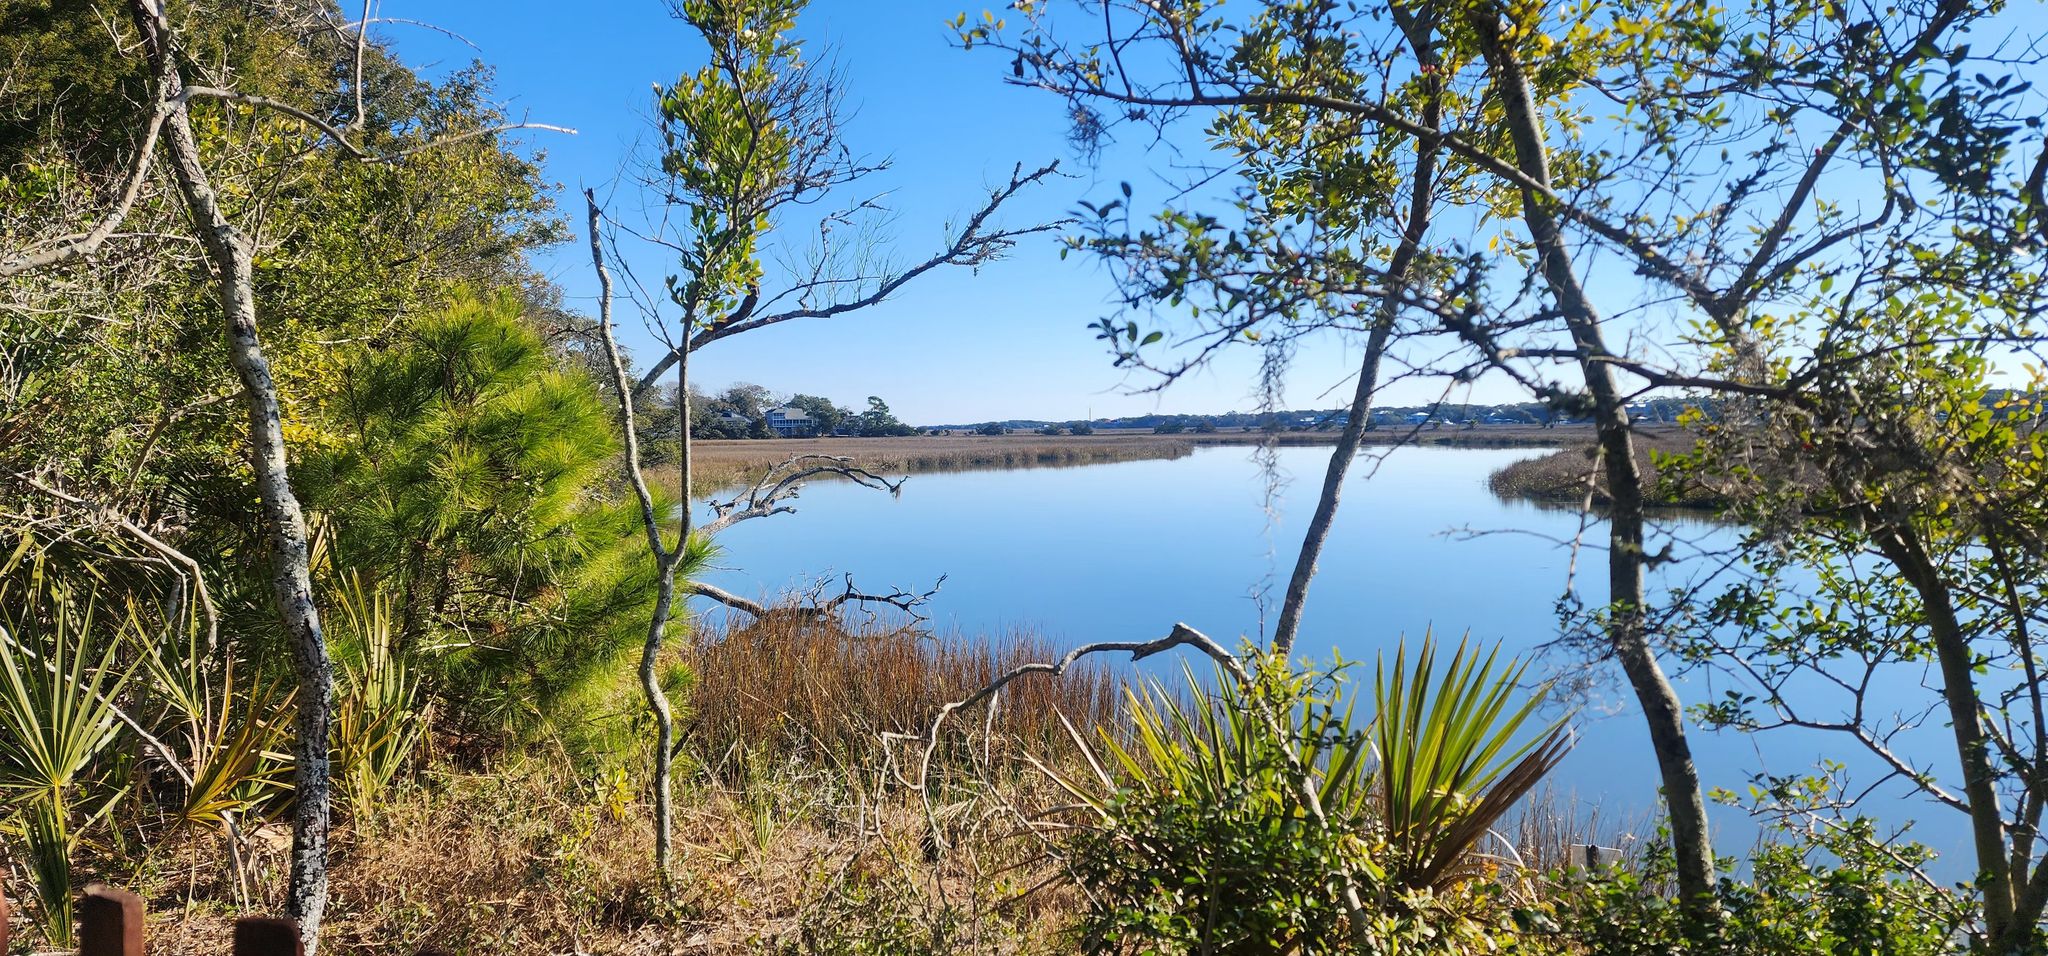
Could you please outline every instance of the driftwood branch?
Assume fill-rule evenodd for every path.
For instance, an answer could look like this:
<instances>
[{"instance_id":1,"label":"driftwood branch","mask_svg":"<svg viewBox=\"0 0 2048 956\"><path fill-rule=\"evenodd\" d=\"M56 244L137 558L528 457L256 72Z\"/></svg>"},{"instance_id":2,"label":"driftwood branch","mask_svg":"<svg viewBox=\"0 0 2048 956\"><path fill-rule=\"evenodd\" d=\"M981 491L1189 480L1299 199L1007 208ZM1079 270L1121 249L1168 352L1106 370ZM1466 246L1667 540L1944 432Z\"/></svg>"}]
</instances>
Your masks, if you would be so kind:
<instances>
[{"instance_id":1,"label":"driftwood branch","mask_svg":"<svg viewBox=\"0 0 2048 956\"><path fill-rule=\"evenodd\" d=\"M855 584L851 574L844 577L844 589L826 599L818 590L801 601L785 606L772 606L737 595L711 584L698 581L688 581L681 584L693 593L759 619L775 614L783 614L806 620L821 620L829 616L844 615L850 605L868 611L871 620L879 607L892 607L910 617L906 629L919 627L930 619L924 610L943 586L947 576L943 575L929 589L919 592L896 589L886 593L863 592Z\"/></svg>"},{"instance_id":2,"label":"driftwood branch","mask_svg":"<svg viewBox=\"0 0 2048 956\"><path fill-rule=\"evenodd\" d=\"M771 608L761 603L745 598L704 582L691 580L682 582L693 594L709 598L730 608L744 612L758 619L769 615Z\"/></svg>"},{"instance_id":3,"label":"driftwood branch","mask_svg":"<svg viewBox=\"0 0 2048 956\"><path fill-rule=\"evenodd\" d=\"M716 517L702 526L701 532L707 536L715 535L744 520L795 511L795 507L787 502L799 496L805 481L822 476L836 476L866 487L899 495L907 477L892 479L884 477L857 465L852 457L815 454L798 454L772 467L747 489L724 501L713 499L709 503Z\"/></svg>"},{"instance_id":4,"label":"driftwood branch","mask_svg":"<svg viewBox=\"0 0 2048 956\"><path fill-rule=\"evenodd\" d=\"M1109 641L1086 644L1073 648L1057 661L1025 663L1014 667L966 698L942 705L922 739L922 751L913 787L921 794L926 794L930 768L946 721L954 714L988 700L1013 681L1031 674L1043 674L1056 678L1063 675L1083 658L1094 654L1127 652L1134 663L1178 647L1192 646L1209 656L1241 682L1249 679L1247 671L1237 657L1212 638L1184 623L1176 623L1166 636L1148 641Z\"/></svg>"}]
</instances>

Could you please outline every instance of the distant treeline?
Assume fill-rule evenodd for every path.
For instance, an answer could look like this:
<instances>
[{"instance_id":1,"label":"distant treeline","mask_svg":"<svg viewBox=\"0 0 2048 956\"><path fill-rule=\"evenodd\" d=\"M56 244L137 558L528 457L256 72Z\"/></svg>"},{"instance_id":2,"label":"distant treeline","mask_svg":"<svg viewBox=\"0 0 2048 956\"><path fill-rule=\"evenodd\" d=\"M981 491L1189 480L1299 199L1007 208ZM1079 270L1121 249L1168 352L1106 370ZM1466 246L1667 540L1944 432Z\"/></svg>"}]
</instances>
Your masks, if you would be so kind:
<instances>
[{"instance_id":1,"label":"distant treeline","mask_svg":"<svg viewBox=\"0 0 2048 956\"><path fill-rule=\"evenodd\" d=\"M1040 432L1054 428L1082 435L1095 430L1149 430L1166 434L1256 430L1310 431L1341 428L1349 422L1349 409L1333 408L1211 414L1161 414L1069 421L1018 419L990 422L925 426L931 429L992 434L1007 432ZM1378 408L1372 412L1370 427L1466 425L1553 425L1591 422L1587 417L1559 411L1540 401L1502 404L1444 403ZM1630 405L1631 415L1647 421L1674 422L1688 407L1701 407L1711 413L1710 402L1695 399L1663 398Z\"/></svg>"},{"instance_id":2,"label":"distant treeline","mask_svg":"<svg viewBox=\"0 0 2048 956\"><path fill-rule=\"evenodd\" d=\"M1336 408L1211 414L1162 414L1066 421L1028 419L922 426L923 430L1000 434L1011 433L1058 433L1089 434L1097 430L1146 430L1166 434L1259 430L1300 431L1335 430L1348 425L1349 409ZM1375 408L1367 428L1526 425L1545 426L1591 424L1591 418L1583 413L1535 401L1503 404L1443 403ZM1724 400L1693 397L1664 397L1629 403L1628 412L1635 422L1676 424L1689 409L1715 420L1725 416ZM2021 390L2001 389L1988 392L1983 402L2002 417L2002 409L2039 396Z\"/></svg>"}]
</instances>

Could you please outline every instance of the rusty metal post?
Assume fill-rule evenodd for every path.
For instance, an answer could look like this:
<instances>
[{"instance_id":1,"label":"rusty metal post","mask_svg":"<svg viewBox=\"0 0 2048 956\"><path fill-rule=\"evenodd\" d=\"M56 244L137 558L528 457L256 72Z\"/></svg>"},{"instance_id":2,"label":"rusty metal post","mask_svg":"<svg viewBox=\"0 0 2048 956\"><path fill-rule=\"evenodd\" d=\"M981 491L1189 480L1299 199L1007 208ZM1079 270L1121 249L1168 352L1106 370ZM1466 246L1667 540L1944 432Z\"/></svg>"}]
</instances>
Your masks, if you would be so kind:
<instances>
[{"instance_id":1,"label":"rusty metal post","mask_svg":"<svg viewBox=\"0 0 2048 956\"><path fill-rule=\"evenodd\" d=\"M289 919L262 917L244 917L236 921L233 940L233 956L304 956L304 949L297 922Z\"/></svg>"},{"instance_id":2,"label":"rusty metal post","mask_svg":"<svg viewBox=\"0 0 2048 956\"><path fill-rule=\"evenodd\" d=\"M101 884L92 884L86 888L77 908L79 956L145 956L145 927L146 909L142 900L133 893Z\"/></svg>"}]
</instances>

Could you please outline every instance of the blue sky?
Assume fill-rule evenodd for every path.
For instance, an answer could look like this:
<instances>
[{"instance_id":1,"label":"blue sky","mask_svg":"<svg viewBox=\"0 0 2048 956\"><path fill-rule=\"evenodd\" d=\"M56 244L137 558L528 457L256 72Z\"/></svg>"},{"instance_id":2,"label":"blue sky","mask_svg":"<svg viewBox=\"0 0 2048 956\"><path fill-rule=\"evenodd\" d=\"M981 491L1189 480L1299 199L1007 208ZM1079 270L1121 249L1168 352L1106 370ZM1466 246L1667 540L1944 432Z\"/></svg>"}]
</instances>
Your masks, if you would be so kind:
<instances>
[{"instance_id":1,"label":"blue sky","mask_svg":"<svg viewBox=\"0 0 2048 956\"><path fill-rule=\"evenodd\" d=\"M977 274L960 268L926 276L890 301L856 318L790 323L715 344L693 357L693 379L712 389L737 381L824 395L849 406L879 394L907 421L925 423L1251 409L1257 361L1247 348L1161 394L1136 394L1152 380L1115 370L1086 324L1113 310L1109 277L1081 257L1060 261L1056 239L1040 236ZM958 50L943 22L964 9L963 0L814 0L798 29L813 56L830 49L847 79L848 141L856 151L894 161L873 183L886 190L893 220L886 234L897 261L920 259L938 246L944 225L978 206L1018 161L1034 166L1056 158L1071 175L1006 206L1005 220L1014 226L1063 217L1082 199L1111 199L1125 179L1136 185L1139 210L1167 191L1156 172L1174 162L1173 151L1129 135L1090 166L1071 151L1061 101L1047 94L1006 85L1007 63L999 54ZM407 61L431 74L481 58L497 70L497 92L515 117L574 127L578 135L535 133L526 141L544 152L547 176L561 185L560 203L580 238L538 259L575 308L592 311L596 287L584 243L581 188L595 185L603 196L638 140L651 134L651 87L698 66L700 48L686 25L671 19L660 0L574 4L533 0L383 0L376 15L421 21L460 34L478 50L413 25L386 24L379 31ZM1286 399L1297 407L1333 407L1348 403L1351 345L1333 338L1296 353ZM621 333L638 353L653 354L652 339L622 310ZM1441 387L1387 394L1390 403L1433 400ZM658 282L664 263L652 255L635 258L643 278Z\"/></svg>"}]
</instances>

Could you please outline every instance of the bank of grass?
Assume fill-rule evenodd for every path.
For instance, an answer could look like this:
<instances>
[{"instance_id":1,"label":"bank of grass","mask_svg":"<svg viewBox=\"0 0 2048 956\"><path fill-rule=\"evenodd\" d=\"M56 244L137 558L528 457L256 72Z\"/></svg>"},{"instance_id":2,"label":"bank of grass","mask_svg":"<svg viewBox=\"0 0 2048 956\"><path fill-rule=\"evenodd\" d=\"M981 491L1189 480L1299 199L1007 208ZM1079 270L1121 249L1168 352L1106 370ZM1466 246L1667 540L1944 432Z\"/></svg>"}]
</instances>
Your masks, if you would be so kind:
<instances>
[{"instance_id":1,"label":"bank of grass","mask_svg":"<svg viewBox=\"0 0 2048 956\"><path fill-rule=\"evenodd\" d=\"M1001 435L920 435L886 438L829 438L696 441L693 445L694 482L699 495L728 489L758 476L774 465L800 453L850 457L857 465L882 474L925 474L963 471L1080 466L1130 461L1176 459L1190 454L1197 446L1252 445L1267 441L1286 446L1334 444L1339 434L1333 429L1272 434L1248 431L1160 435L1145 431L1104 432L1086 436ZM1590 431L1582 427L1496 426L1469 428L1450 426L1422 429L1381 426L1365 433L1367 444L1403 443L1426 446L1503 448L1553 446L1565 442L1590 440ZM673 493L676 479L672 464L664 463L647 466L649 478Z\"/></svg>"},{"instance_id":2,"label":"bank of grass","mask_svg":"<svg viewBox=\"0 0 2048 956\"><path fill-rule=\"evenodd\" d=\"M1587 440L1544 455L1512 463L1489 475L1489 487L1498 497L1564 506L1578 506L1587 501L1589 493L1595 508L1611 503L1604 476L1597 467L1596 446ZM1657 456L1692 451L1695 441L1680 429L1670 428L1639 430L1636 445L1638 466L1651 503L1655 506L1715 510L1725 506L1727 500L1709 490L1676 482L1663 472L1656 463Z\"/></svg>"},{"instance_id":3,"label":"bank of grass","mask_svg":"<svg viewBox=\"0 0 2048 956\"><path fill-rule=\"evenodd\" d=\"M962 471L1075 466L1142 460L1175 459L1191 454L1194 444L1177 436L1136 435L1092 436L911 436L887 438L835 438L701 441L693 443L693 482L699 494L713 493L752 480L776 464L799 454L845 456L857 465L880 474L924 474ZM648 465L647 474L672 492L675 488L675 471L669 465Z\"/></svg>"},{"instance_id":4,"label":"bank of grass","mask_svg":"<svg viewBox=\"0 0 2048 956\"><path fill-rule=\"evenodd\" d=\"M850 633L830 622L778 615L761 622L738 623L702 634L686 655L694 679L687 716L693 748L719 773L731 768L735 759L765 755L777 760L835 764L858 763L878 754L880 740L923 734L942 703L963 699L1021 664L1057 661L1066 649L1023 629L987 636L930 636L911 631L880 629ZM1040 754L1065 747L1064 720L1082 728L1112 725L1119 709L1122 673L1107 664L1084 659L1057 680L1034 676L1012 682L997 698L994 709L964 717L975 733L948 739L952 744L992 736L1008 746Z\"/></svg>"}]
</instances>

